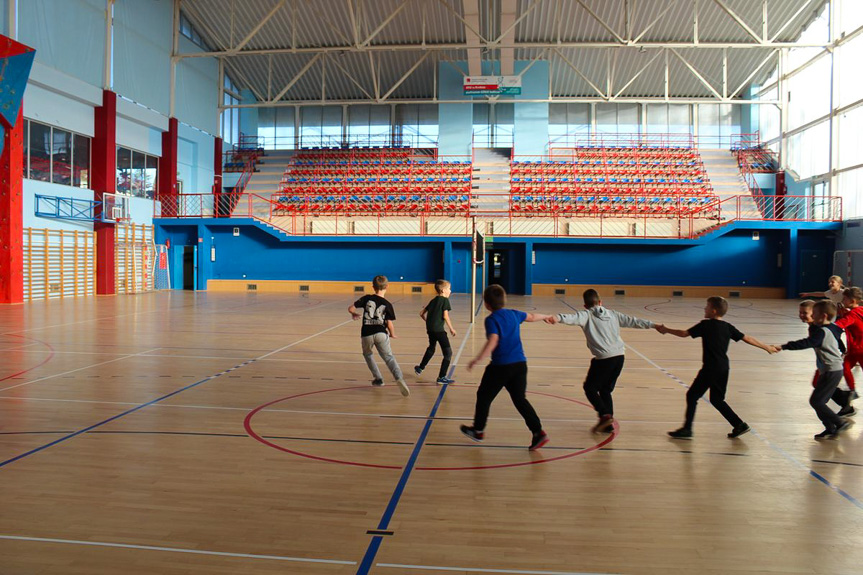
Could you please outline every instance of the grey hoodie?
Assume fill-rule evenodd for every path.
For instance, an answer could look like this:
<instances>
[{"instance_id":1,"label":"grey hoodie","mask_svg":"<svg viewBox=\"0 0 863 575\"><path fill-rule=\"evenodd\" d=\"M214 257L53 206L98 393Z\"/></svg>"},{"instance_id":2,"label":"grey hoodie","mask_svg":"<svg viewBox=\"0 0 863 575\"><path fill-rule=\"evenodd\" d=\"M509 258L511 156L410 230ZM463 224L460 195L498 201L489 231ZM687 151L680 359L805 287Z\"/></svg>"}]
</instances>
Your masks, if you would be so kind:
<instances>
[{"instance_id":1,"label":"grey hoodie","mask_svg":"<svg viewBox=\"0 0 863 575\"><path fill-rule=\"evenodd\" d=\"M650 329L654 327L653 322L636 318L599 306L595 306L589 309L570 314L557 314L558 321L567 325L574 325L582 327L587 341L587 345L594 357L598 359L605 359L622 355L625 351L625 346L620 336L620 327L629 328Z\"/></svg>"}]
</instances>

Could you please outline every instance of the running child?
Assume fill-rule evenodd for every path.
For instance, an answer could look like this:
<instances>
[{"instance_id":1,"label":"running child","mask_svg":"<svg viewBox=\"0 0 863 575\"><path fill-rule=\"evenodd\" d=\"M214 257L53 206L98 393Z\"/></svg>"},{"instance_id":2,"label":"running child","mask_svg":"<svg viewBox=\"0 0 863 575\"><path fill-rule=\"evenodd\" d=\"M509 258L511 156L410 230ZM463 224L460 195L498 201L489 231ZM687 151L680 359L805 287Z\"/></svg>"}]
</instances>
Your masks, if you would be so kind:
<instances>
[{"instance_id":1,"label":"running child","mask_svg":"<svg viewBox=\"0 0 863 575\"><path fill-rule=\"evenodd\" d=\"M599 421L592 429L593 433L612 432L614 423L612 393L624 365L625 344L620 336L620 328L658 329L657 325L650 321L636 318L605 308L597 291L589 288L583 294L585 310L570 314L556 314L545 321L550 324L560 323L578 326L583 329L589 350L593 356L583 387L585 394L597 413Z\"/></svg>"},{"instance_id":2,"label":"running child","mask_svg":"<svg viewBox=\"0 0 863 575\"><path fill-rule=\"evenodd\" d=\"M830 397L840 408L838 415L844 417L856 414L856 410L850 405L854 397L853 392L843 390L837 387ZM813 324L813 309L816 302L812 300L805 300L799 303L799 316L800 320L810 326ZM816 368L812 382L813 389L817 386L821 372ZM844 370L844 360L843 362L843 372Z\"/></svg>"},{"instance_id":3,"label":"running child","mask_svg":"<svg viewBox=\"0 0 863 575\"><path fill-rule=\"evenodd\" d=\"M727 314L728 304L723 297L714 296L708 298L704 310L704 320L687 330L679 330L661 326L658 331L680 337L702 338L702 367L686 394L686 411L684 425L680 429L668 432L669 436L675 439L691 439L695 413L699 399L709 390L710 394L710 402L732 426L732 431L727 434L727 438L736 438L750 431L750 426L740 418L725 401L730 368L727 352L730 340L741 341L774 354L774 349L751 336L744 335L735 327L722 319Z\"/></svg>"},{"instance_id":4,"label":"running child","mask_svg":"<svg viewBox=\"0 0 863 575\"><path fill-rule=\"evenodd\" d=\"M833 275L828 278L828 290L823 292L805 292L799 293L800 297L818 297L827 298L838 306L842 304L844 293L843 279L837 275Z\"/></svg>"},{"instance_id":5,"label":"running child","mask_svg":"<svg viewBox=\"0 0 863 575\"><path fill-rule=\"evenodd\" d=\"M837 415L844 416L855 416L856 410L850 403L858 397L852 368L857 365L863 365L863 305L863 290L858 287L848 287L843 292L843 302L844 314L834 324L844 330L846 337L847 352L844 358L843 365L844 378L849 389L843 405Z\"/></svg>"},{"instance_id":6,"label":"running child","mask_svg":"<svg viewBox=\"0 0 863 575\"><path fill-rule=\"evenodd\" d=\"M391 350L390 339L396 337L393 322L396 318L393 305L385 297L388 286L388 280L386 276L380 275L373 279L374 295L365 295L350 306L348 310L354 320L362 319L361 339L363 356L374 378L372 382L372 386L384 386L384 381L373 357L373 350L375 347L392 374L403 396L410 396L410 391L403 378L401 370Z\"/></svg>"},{"instance_id":7,"label":"running child","mask_svg":"<svg viewBox=\"0 0 863 575\"><path fill-rule=\"evenodd\" d=\"M827 403L833 396L843 375L843 363L842 356L845 351L845 347L840 337L842 332L832 321L837 311L836 305L831 301L819 301L813 305L813 318L807 338L788 342L780 346L773 346L775 351L787 350L814 349L819 375L816 386L811 395L809 403L825 427L824 431L814 436L815 440L832 439L852 425L852 421L842 418L828 407Z\"/></svg>"},{"instance_id":8,"label":"running child","mask_svg":"<svg viewBox=\"0 0 863 575\"><path fill-rule=\"evenodd\" d=\"M482 442L491 404L502 388L507 390L515 407L524 419L533 436L528 448L532 451L540 448L548 442L548 435L543 431L540 419L526 397L527 377L527 364L520 336L520 323L542 321L551 316L524 312L506 308L506 291L499 285L493 284L484 289L483 298L486 309L492 313L485 320L487 341L480 353L467 365L470 371L477 363L491 355L491 361L486 367L478 389L473 426L460 425L461 432L474 441Z\"/></svg>"},{"instance_id":9,"label":"running child","mask_svg":"<svg viewBox=\"0 0 863 575\"><path fill-rule=\"evenodd\" d=\"M435 283L435 289L438 295L429 302L420 313L420 317L425 321L429 344L419 365L414 367L415 375L420 376L434 354L437 343L441 348L443 358L436 382L440 384L449 384L455 381L447 377L447 373L452 357L452 349L445 328L449 328L450 334L455 338L456 332L451 323L448 312L452 310L449 298L451 291L450 282L438 279Z\"/></svg>"}]
</instances>

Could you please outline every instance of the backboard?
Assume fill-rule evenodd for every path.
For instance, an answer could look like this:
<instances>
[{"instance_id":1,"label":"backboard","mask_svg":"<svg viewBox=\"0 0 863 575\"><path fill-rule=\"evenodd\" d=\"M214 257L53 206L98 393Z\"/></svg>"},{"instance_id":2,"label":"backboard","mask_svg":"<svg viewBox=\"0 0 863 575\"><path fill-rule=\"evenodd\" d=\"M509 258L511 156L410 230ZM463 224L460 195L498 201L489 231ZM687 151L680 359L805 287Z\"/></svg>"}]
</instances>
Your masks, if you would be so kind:
<instances>
[{"instance_id":1,"label":"backboard","mask_svg":"<svg viewBox=\"0 0 863 575\"><path fill-rule=\"evenodd\" d=\"M102 209L101 218L103 222L116 223L126 222L130 219L129 210L129 197L123 195L108 193L104 193L102 199Z\"/></svg>"}]
</instances>

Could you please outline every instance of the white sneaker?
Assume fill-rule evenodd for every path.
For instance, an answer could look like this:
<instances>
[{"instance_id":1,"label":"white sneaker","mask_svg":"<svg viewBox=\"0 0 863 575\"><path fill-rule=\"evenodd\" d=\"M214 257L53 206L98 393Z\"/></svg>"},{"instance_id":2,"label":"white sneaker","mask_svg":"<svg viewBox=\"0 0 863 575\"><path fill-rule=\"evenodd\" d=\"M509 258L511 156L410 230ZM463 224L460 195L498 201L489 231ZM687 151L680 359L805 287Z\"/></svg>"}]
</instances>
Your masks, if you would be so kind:
<instances>
[{"instance_id":1,"label":"white sneaker","mask_svg":"<svg viewBox=\"0 0 863 575\"><path fill-rule=\"evenodd\" d=\"M398 379L397 382L396 382L402 394L402 395L406 397L410 395L410 391L406 383L403 379Z\"/></svg>"}]
</instances>

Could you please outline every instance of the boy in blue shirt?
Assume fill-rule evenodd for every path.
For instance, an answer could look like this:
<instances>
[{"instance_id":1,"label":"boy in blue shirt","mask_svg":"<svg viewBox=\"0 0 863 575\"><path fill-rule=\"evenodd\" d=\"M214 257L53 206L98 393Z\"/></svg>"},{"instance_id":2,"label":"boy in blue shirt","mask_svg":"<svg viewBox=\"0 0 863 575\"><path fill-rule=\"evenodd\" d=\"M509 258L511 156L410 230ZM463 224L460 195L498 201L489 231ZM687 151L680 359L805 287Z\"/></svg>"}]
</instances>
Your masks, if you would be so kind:
<instances>
[{"instance_id":1,"label":"boy in blue shirt","mask_svg":"<svg viewBox=\"0 0 863 575\"><path fill-rule=\"evenodd\" d=\"M484 431L487 421L491 404L501 389L506 388L516 408L532 433L532 439L528 449L532 451L538 449L548 442L548 435L543 431L540 419L526 397L527 375L527 366L520 335L520 324L525 321L531 322L542 321L551 316L534 314L504 308L506 301L506 292L500 285L492 284L484 290L483 297L486 309L492 312L485 320L487 342L481 351L468 365L468 371L480 361L491 355L491 363L487 365L478 390L473 426L462 425L460 429L463 434L477 442L484 440Z\"/></svg>"}]
</instances>

